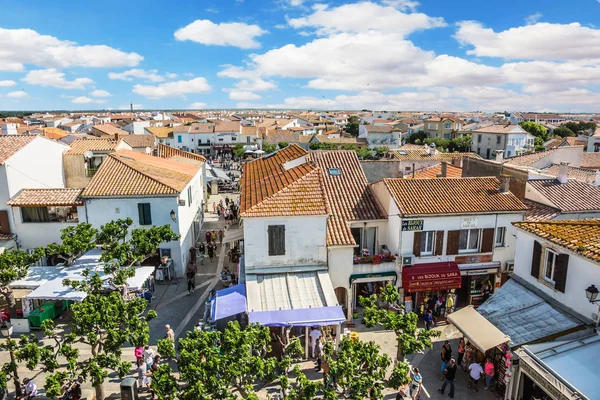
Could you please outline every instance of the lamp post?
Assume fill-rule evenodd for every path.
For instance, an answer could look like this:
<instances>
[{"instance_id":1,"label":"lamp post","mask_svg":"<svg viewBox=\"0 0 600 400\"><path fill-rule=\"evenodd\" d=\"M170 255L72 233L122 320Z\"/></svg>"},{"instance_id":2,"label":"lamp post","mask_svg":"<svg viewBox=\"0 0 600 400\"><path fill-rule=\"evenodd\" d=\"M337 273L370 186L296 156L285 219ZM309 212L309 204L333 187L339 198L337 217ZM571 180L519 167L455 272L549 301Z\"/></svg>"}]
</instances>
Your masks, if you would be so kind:
<instances>
[{"instance_id":1,"label":"lamp post","mask_svg":"<svg viewBox=\"0 0 600 400\"><path fill-rule=\"evenodd\" d=\"M599 303L600 299L597 299L600 292L599 291L596 287L596 286L592 284L586 290L586 296L589 302L593 304ZM600 306L596 318L596 328L600 322Z\"/></svg>"},{"instance_id":2,"label":"lamp post","mask_svg":"<svg viewBox=\"0 0 600 400\"><path fill-rule=\"evenodd\" d=\"M175 222L176 222L176 214L174 210L171 210L170 215L171 219Z\"/></svg>"}]
</instances>

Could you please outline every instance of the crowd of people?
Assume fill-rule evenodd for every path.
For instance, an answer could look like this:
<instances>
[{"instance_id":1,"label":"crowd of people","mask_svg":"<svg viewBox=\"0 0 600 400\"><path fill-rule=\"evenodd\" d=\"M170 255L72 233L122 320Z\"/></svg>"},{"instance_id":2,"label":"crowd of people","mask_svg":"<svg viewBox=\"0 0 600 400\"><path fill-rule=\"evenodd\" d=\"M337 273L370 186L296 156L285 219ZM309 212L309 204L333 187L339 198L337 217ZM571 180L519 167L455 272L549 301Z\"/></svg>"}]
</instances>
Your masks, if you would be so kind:
<instances>
[{"instance_id":1,"label":"crowd of people","mask_svg":"<svg viewBox=\"0 0 600 400\"><path fill-rule=\"evenodd\" d=\"M239 197L237 202L226 197L225 196L225 200L221 199L218 204L213 202L213 212L218 215L219 219L223 218L226 222L227 225L232 225L235 223L239 222Z\"/></svg>"}]
</instances>

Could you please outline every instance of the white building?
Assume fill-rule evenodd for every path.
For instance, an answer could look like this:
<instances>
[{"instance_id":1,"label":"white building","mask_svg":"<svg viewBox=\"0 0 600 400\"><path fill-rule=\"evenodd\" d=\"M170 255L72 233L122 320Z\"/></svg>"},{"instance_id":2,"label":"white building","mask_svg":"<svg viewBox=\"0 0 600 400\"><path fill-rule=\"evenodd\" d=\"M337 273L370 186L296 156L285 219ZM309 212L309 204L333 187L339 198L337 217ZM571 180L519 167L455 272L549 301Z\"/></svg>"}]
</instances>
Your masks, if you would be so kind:
<instances>
[{"instance_id":1,"label":"white building","mask_svg":"<svg viewBox=\"0 0 600 400\"><path fill-rule=\"evenodd\" d=\"M18 124L14 123L2 123L4 124L0 124L1 135L3 136L8 135L17 135L18 131L17 133Z\"/></svg>"},{"instance_id":2,"label":"white building","mask_svg":"<svg viewBox=\"0 0 600 400\"><path fill-rule=\"evenodd\" d=\"M506 157L512 157L524 152L530 152L534 150L535 146L535 137L526 131L518 125L509 124L491 125L479 128L472 131L472 151L477 153L480 156L487 159L493 158L494 152L503 150Z\"/></svg>"},{"instance_id":3,"label":"white building","mask_svg":"<svg viewBox=\"0 0 600 400\"><path fill-rule=\"evenodd\" d=\"M131 134L137 135L141 135L145 133L145 128L151 127L150 126L150 120L146 121L133 121L126 125L121 128Z\"/></svg>"},{"instance_id":4,"label":"white building","mask_svg":"<svg viewBox=\"0 0 600 400\"><path fill-rule=\"evenodd\" d=\"M97 227L110 221L128 217L134 220L133 228L163 225L169 225L174 232L180 235L180 240L163 244L160 250L163 255L168 254L173 261L176 276L183 276L189 256L189 248L197 242L203 218L205 164L203 156L183 155L189 160L181 161L181 153L176 149L171 149L162 155L167 158L156 157L128 150L124 150L109 154L82 194L84 202L86 221Z\"/></svg>"},{"instance_id":5,"label":"white building","mask_svg":"<svg viewBox=\"0 0 600 400\"><path fill-rule=\"evenodd\" d=\"M359 138L367 139L368 146L369 148L380 147L387 147L390 149L397 149L401 144L401 134L400 130L392 126L387 125L383 126L369 125L361 125L359 127Z\"/></svg>"}]
</instances>

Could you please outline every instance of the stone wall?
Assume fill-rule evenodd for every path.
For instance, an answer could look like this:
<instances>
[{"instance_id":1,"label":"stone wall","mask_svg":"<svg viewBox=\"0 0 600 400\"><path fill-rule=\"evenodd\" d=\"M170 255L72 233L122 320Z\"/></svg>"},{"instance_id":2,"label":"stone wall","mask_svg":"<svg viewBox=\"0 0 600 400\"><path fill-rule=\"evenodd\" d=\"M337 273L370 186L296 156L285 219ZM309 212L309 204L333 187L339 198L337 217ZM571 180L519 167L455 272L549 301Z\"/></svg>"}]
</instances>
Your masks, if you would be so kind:
<instances>
[{"instance_id":1,"label":"stone wall","mask_svg":"<svg viewBox=\"0 0 600 400\"><path fill-rule=\"evenodd\" d=\"M503 174L510 176L509 190L520 199L525 199L526 185L528 178L528 171L505 165L489 160L467 157L463 158L463 166L462 177L473 177L494 176L498 178Z\"/></svg>"},{"instance_id":2,"label":"stone wall","mask_svg":"<svg viewBox=\"0 0 600 400\"><path fill-rule=\"evenodd\" d=\"M360 162L367 179L370 183L378 181L385 178L401 178L404 176L400 170L400 162L393 160L361 160Z\"/></svg>"}]
</instances>

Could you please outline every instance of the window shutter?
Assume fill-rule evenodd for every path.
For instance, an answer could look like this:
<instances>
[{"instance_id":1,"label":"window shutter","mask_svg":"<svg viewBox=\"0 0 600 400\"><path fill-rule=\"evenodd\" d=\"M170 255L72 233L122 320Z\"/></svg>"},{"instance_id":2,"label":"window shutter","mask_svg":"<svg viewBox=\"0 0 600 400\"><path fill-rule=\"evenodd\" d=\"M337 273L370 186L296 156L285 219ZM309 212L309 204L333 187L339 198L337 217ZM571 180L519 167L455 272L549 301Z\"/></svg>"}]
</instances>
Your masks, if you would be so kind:
<instances>
[{"instance_id":1,"label":"window shutter","mask_svg":"<svg viewBox=\"0 0 600 400\"><path fill-rule=\"evenodd\" d=\"M437 231L436 233L435 246L435 255L439 256L442 255L443 251L444 233L444 231Z\"/></svg>"},{"instance_id":2,"label":"window shutter","mask_svg":"<svg viewBox=\"0 0 600 400\"><path fill-rule=\"evenodd\" d=\"M144 204L140 203L138 203L138 209L139 225L145 225L144 220Z\"/></svg>"},{"instance_id":3,"label":"window shutter","mask_svg":"<svg viewBox=\"0 0 600 400\"><path fill-rule=\"evenodd\" d=\"M0 233L5 234L10 234L10 227L9 222L8 211L4 210L0 210Z\"/></svg>"},{"instance_id":4,"label":"window shutter","mask_svg":"<svg viewBox=\"0 0 600 400\"><path fill-rule=\"evenodd\" d=\"M448 231L448 235L446 253L448 255L454 255L458 254L459 246L459 242L460 230L456 230L452 231Z\"/></svg>"},{"instance_id":5,"label":"window shutter","mask_svg":"<svg viewBox=\"0 0 600 400\"><path fill-rule=\"evenodd\" d=\"M568 267L569 255L565 254L559 254L556 262L555 269L554 277L555 283L555 289L565 294Z\"/></svg>"},{"instance_id":6,"label":"window shutter","mask_svg":"<svg viewBox=\"0 0 600 400\"><path fill-rule=\"evenodd\" d=\"M541 244L537 241L534 241L532 260L531 271L531 275L537 279L539 278L540 272L541 257L542 253L542 248Z\"/></svg>"},{"instance_id":7,"label":"window shutter","mask_svg":"<svg viewBox=\"0 0 600 400\"><path fill-rule=\"evenodd\" d=\"M144 205L144 209L145 221L147 225L152 225L151 210L151 208L150 203L145 203Z\"/></svg>"},{"instance_id":8,"label":"window shutter","mask_svg":"<svg viewBox=\"0 0 600 400\"><path fill-rule=\"evenodd\" d=\"M413 254L417 257L419 257L421 253L421 244L422 232L414 232L413 252Z\"/></svg>"},{"instance_id":9,"label":"window shutter","mask_svg":"<svg viewBox=\"0 0 600 400\"><path fill-rule=\"evenodd\" d=\"M486 228L488 229L483 229L482 241L481 252L484 253L491 252L493 251L494 241L494 228Z\"/></svg>"},{"instance_id":10,"label":"window shutter","mask_svg":"<svg viewBox=\"0 0 600 400\"><path fill-rule=\"evenodd\" d=\"M285 225L274 225L272 226L268 226L268 253L270 256L285 255Z\"/></svg>"}]
</instances>

